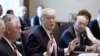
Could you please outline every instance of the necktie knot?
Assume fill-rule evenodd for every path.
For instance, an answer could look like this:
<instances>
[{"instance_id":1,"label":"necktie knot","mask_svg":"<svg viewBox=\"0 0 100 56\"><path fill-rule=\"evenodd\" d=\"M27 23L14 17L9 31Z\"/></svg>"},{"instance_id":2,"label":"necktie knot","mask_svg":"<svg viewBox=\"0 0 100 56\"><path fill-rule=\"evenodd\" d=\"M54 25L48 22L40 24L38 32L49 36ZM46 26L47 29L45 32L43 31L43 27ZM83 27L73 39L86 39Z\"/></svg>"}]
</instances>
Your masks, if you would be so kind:
<instances>
[{"instance_id":1,"label":"necktie knot","mask_svg":"<svg viewBox=\"0 0 100 56\"><path fill-rule=\"evenodd\" d=\"M54 47L54 52L55 56L57 56L57 45L52 32L50 32L50 37L53 42L52 42L54 45L53 49Z\"/></svg>"},{"instance_id":2,"label":"necktie knot","mask_svg":"<svg viewBox=\"0 0 100 56\"><path fill-rule=\"evenodd\" d=\"M12 47L13 45L14 51L15 52L17 56L22 56L22 55L18 50L14 43L11 43Z\"/></svg>"},{"instance_id":3,"label":"necktie knot","mask_svg":"<svg viewBox=\"0 0 100 56\"><path fill-rule=\"evenodd\" d=\"M50 38L53 39L53 33L51 31L50 36Z\"/></svg>"},{"instance_id":4,"label":"necktie knot","mask_svg":"<svg viewBox=\"0 0 100 56\"><path fill-rule=\"evenodd\" d=\"M15 51L17 48L14 43L11 43Z\"/></svg>"}]
</instances>

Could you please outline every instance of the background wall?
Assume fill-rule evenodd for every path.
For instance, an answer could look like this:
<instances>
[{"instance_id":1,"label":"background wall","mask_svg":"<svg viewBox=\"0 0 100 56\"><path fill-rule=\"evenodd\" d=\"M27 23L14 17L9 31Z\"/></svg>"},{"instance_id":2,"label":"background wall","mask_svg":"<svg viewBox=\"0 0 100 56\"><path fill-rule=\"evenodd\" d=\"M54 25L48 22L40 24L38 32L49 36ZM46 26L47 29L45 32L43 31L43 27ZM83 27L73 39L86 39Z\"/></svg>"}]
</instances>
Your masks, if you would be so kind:
<instances>
[{"instance_id":1,"label":"background wall","mask_svg":"<svg viewBox=\"0 0 100 56\"><path fill-rule=\"evenodd\" d=\"M29 9L30 15L30 17L36 15L36 9L39 4L42 4L46 7L54 8L57 12L57 17L56 21L65 22L70 21L70 14L72 13L76 13L80 10L82 9L86 9L89 10L89 11L92 15L92 20L96 18L97 13L100 8L100 2L99 4L100 0L30 0L29 8L30 10Z\"/></svg>"},{"instance_id":2,"label":"background wall","mask_svg":"<svg viewBox=\"0 0 100 56\"><path fill-rule=\"evenodd\" d=\"M0 0L0 4L2 5L3 9L3 15L1 16L5 15L7 10L12 9L13 10L15 15L18 16L18 11L20 6L23 5L24 0L15 0L17 1L13 0Z\"/></svg>"}]
</instances>

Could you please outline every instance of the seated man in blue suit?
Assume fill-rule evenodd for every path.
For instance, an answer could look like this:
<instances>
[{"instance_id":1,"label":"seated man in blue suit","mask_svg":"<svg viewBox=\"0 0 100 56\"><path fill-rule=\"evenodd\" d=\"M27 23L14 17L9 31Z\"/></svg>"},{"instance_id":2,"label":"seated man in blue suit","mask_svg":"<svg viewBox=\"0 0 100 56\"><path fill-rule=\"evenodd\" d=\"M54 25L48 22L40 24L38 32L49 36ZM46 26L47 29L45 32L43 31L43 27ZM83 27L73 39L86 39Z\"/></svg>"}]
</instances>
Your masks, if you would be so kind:
<instances>
[{"instance_id":1,"label":"seated man in blue suit","mask_svg":"<svg viewBox=\"0 0 100 56\"><path fill-rule=\"evenodd\" d=\"M68 47L70 41L71 42L74 38L78 38L79 39L78 42L79 42L77 47L75 47L75 50L80 51L91 51L95 52L96 50L97 45L93 43L95 42L93 42L94 40L95 39L95 41L100 42L98 41L94 38L94 37L90 37L89 35L91 34L91 35L92 36L91 32L90 31L88 27L87 26L88 23L90 19L88 15L90 15L90 13L86 10L82 10L81 12L80 10L77 16L76 22L71 26L67 29L66 29L62 35L61 39L62 43L62 47L65 48L63 47ZM88 31L87 32L87 30L88 30ZM89 34L89 33L90 33L90 34Z\"/></svg>"},{"instance_id":2,"label":"seated man in blue suit","mask_svg":"<svg viewBox=\"0 0 100 56\"><path fill-rule=\"evenodd\" d=\"M50 8L46 8L42 10L42 13L40 18L41 24L42 25L40 25L35 29L34 30L28 37L26 40L26 45L28 53L28 56L62 56L66 55L64 56L69 55L70 52L74 50L74 49L77 45L76 44L78 39L77 38L75 39L71 42L69 47L67 48L62 49L58 48L58 46L53 35L51 34L53 29L54 29L55 25L55 23L56 13L54 9Z\"/></svg>"}]
</instances>

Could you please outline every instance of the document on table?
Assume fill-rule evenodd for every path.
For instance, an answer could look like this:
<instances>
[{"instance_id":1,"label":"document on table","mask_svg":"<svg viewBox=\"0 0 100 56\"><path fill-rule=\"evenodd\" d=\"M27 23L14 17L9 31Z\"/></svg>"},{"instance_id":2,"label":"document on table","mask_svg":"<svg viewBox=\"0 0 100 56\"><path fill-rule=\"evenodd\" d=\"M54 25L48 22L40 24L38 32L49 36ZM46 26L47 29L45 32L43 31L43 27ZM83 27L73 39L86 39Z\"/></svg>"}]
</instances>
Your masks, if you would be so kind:
<instances>
[{"instance_id":1,"label":"document on table","mask_svg":"<svg viewBox=\"0 0 100 56\"><path fill-rule=\"evenodd\" d=\"M77 56L98 56L100 54L98 53L82 53Z\"/></svg>"}]
</instances>

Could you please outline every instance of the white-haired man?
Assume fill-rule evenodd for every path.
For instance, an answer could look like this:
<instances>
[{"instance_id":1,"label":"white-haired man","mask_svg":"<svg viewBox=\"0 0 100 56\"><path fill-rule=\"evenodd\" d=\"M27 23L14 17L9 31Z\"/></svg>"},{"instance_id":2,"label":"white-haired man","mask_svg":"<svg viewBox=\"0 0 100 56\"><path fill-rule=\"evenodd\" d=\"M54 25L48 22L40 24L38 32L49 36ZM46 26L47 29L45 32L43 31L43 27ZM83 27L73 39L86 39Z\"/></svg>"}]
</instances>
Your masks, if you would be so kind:
<instances>
[{"instance_id":1,"label":"white-haired man","mask_svg":"<svg viewBox=\"0 0 100 56\"><path fill-rule=\"evenodd\" d=\"M71 51L76 47L77 39L74 39L71 43L70 48L61 49L59 48L58 47L55 40L54 36L51 34L53 29L54 29L55 25L56 13L54 9L50 8L46 8L42 10L42 13L40 18L41 24L42 25L40 25L31 33L27 39L26 44L27 49L28 53L28 56L61 56L68 55L70 52Z\"/></svg>"},{"instance_id":2,"label":"white-haired man","mask_svg":"<svg viewBox=\"0 0 100 56\"><path fill-rule=\"evenodd\" d=\"M6 28L4 34L4 38L3 36L0 42L0 56L23 56L21 54L16 47L14 43L16 42L16 41L20 36L21 31L20 27L21 27L19 19L15 16L10 14L6 14L8 15L3 16L3 18L2 18L5 24Z\"/></svg>"}]
</instances>

